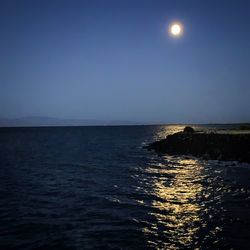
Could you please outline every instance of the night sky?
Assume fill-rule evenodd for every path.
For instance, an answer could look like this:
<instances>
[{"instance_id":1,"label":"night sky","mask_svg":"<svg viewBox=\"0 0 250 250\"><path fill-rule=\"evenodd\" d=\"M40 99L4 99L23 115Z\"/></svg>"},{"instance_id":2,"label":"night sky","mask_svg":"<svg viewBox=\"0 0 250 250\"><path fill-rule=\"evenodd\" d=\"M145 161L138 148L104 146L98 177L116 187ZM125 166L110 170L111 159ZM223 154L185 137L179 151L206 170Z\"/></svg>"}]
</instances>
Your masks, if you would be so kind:
<instances>
[{"instance_id":1,"label":"night sky","mask_svg":"<svg viewBox=\"0 0 250 250\"><path fill-rule=\"evenodd\" d=\"M216 0L198 1L122 0L77 1L33 0L0 0L0 117L42 116L64 118L111 120L127 120L144 123L209 123L250 122L250 0ZM176 20L183 22L184 34L178 38L170 37L167 31L169 24Z\"/></svg>"}]
</instances>

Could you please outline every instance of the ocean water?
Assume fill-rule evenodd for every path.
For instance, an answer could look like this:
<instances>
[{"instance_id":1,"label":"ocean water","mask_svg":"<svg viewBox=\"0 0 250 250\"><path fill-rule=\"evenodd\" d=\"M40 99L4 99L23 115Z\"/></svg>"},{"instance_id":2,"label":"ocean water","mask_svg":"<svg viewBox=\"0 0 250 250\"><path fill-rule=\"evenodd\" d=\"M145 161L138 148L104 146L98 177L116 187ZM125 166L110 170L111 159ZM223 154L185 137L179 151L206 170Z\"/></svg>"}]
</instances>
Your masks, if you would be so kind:
<instances>
[{"instance_id":1,"label":"ocean water","mask_svg":"<svg viewBox=\"0 0 250 250\"><path fill-rule=\"evenodd\" d=\"M159 249L248 249L250 242L250 165L236 162L207 161L191 157L159 156L153 152L147 151L143 146L176 131L182 130L184 126L123 126L119 127L84 127L0 128L0 249Z\"/></svg>"}]
</instances>

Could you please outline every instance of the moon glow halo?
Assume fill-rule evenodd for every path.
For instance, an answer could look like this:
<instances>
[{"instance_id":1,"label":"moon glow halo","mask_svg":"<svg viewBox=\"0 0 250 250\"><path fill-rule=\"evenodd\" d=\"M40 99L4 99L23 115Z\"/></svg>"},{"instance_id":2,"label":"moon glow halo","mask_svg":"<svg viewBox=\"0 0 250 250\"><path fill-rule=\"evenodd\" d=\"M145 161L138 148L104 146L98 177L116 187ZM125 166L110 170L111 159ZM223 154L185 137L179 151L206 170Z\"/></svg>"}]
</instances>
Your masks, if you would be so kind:
<instances>
[{"instance_id":1,"label":"moon glow halo","mask_svg":"<svg viewBox=\"0 0 250 250\"><path fill-rule=\"evenodd\" d=\"M183 33L183 25L181 23L177 22L172 22L174 23L171 23L168 30L170 34L172 37L176 37L176 38L181 36Z\"/></svg>"}]
</instances>

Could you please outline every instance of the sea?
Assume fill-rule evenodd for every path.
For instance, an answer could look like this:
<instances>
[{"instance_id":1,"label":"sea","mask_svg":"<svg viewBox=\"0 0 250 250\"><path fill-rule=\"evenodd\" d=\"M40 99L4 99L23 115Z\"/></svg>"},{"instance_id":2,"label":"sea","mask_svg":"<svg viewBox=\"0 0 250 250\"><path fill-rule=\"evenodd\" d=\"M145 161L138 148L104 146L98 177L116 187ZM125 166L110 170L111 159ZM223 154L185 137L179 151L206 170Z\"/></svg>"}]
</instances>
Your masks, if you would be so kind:
<instances>
[{"instance_id":1,"label":"sea","mask_svg":"<svg viewBox=\"0 0 250 250\"><path fill-rule=\"evenodd\" d=\"M80 250L87 249L250 249L250 165L245 163L204 160L189 156L180 156L158 155L153 151L148 151L145 146L170 134L183 130L184 125L163 125L159 126L107 126L85 127L50 127L0 128L0 250L15 249L37 249L41 250L62 249Z\"/></svg>"}]
</instances>

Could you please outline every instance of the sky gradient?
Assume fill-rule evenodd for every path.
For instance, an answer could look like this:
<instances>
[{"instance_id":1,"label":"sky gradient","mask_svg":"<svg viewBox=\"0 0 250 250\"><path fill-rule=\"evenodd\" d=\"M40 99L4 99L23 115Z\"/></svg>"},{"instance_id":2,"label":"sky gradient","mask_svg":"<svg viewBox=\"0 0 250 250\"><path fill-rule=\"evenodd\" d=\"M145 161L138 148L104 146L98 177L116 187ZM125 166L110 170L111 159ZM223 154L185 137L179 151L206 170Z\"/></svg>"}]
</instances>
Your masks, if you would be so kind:
<instances>
[{"instance_id":1,"label":"sky gradient","mask_svg":"<svg viewBox=\"0 0 250 250\"><path fill-rule=\"evenodd\" d=\"M123 1L99 0L79 1L73 0L49 1L45 0L29 1L0 0L0 117L42 116L64 118L107 120L126 120L145 123L211 123L250 122L250 1L246 0L177 1L143 0ZM175 20L182 21L185 31L181 38L175 39L167 34L168 25Z\"/></svg>"}]
</instances>

